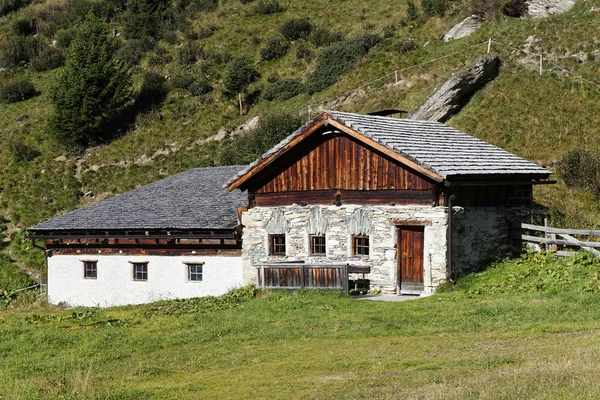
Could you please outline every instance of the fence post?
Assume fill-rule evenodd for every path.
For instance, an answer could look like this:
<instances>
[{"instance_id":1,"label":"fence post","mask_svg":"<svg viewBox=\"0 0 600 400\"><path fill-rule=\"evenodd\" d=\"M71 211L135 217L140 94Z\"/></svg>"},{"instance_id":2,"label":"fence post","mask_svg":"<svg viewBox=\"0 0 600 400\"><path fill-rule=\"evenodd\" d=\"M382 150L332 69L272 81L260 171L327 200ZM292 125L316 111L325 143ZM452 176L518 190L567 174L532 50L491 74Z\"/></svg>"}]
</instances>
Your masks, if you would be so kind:
<instances>
[{"instance_id":1,"label":"fence post","mask_svg":"<svg viewBox=\"0 0 600 400\"><path fill-rule=\"evenodd\" d=\"M395 77L395 83L397 86L398 82L398 70L396 70L394 71Z\"/></svg>"},{"instance_id":2,"label":"fence post","mask_svg":"<svg viewBox=\"0 0 600 400\"><path fill-rule=\"evenodd\" d=\"M342 270L343 290L345 294L348 294L349 292L349 280L348 265L350 264L345 264L342 266Z\"/></svg>"},{"instance_id":3,"label":"fence post","mask_svg":"<svg viewBox=\"0 0 600 400\"><path fill-rule=\"evenodd\" d=\"M489 54L491 49L491 38L489 38L487 49L487 54Z\"/></svg>"},{"instance_id":4,"label":"fence post","mask_svg":"<svg viewBox=\"0 0 600 400\"><path fill-rule=\"evenodd\" d=\"M545 231L544 229L545 238L546 240L550 240L550 236L547 230L549 223L548 218L544 218L544 225ZM549 244L547 243L545 243L545 248L546 254L547 256L549 252L548 248Z\"/></svg>"},{"instance_id":5,"label":"fence post","mask_svg":"<svg viewBox=\"0 0 600 400\"><path fill-rule=\"evenodd\" d=\"M542 54L540 54L539 59L539 72L540 76L542 75L543 71L543 58Z\"/></svg>"}]
</instances>

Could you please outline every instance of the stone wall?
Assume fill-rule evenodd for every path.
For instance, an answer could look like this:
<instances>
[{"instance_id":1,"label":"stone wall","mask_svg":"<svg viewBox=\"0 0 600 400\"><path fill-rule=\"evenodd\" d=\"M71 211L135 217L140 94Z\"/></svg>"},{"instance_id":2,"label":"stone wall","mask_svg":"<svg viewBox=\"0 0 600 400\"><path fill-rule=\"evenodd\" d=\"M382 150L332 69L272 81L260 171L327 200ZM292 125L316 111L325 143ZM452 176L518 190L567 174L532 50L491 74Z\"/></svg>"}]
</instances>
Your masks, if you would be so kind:
<instances>
[{"instance_id":1,"label":"stone wall","mask_svg":"<svg viewBox=\"0 0 600 400\"><path fill-rule=\"evenodd\" d=\"M267 263L302 261L307 263L322 264L347 263L352 265L371 266L371 272L367 277L371 282L371 288L377 288L385 292L392 292L396 291L397 273L396 248L397 236L396 227L391 223L402 221L429 221L425 228L424 251L424 284L426 293L431 293L436 286L446 279L446 251L447 217L445 207L414 206L363 206L357 205L327 206L305 206L294 205L274 208L256 207L244 212L242 216L242 222L245 227L243 233L243 283L256 283L256 266ZM360 257L352 255L351 239L353 234L368 234L370 239L370 256ZM269 256L268 234L286 233L286 256ZM309 235L322 233L325 232L327 252L326 256L310 256Z\"/></svg>"},{"instance_id":2,"label":"stone wall","mask_svg":"<svg viewBox=\"0 0 600 400\"><path fill-rule=\"evenodd\" d=\"M453 240L452 271L461 272L478 271L495 259L506 257L510 252L510 238L511 224L513 220L526 221L537 210L526 207L511 207L507 208L489 207L453 207Z\"/></svg>"}]
</instances>

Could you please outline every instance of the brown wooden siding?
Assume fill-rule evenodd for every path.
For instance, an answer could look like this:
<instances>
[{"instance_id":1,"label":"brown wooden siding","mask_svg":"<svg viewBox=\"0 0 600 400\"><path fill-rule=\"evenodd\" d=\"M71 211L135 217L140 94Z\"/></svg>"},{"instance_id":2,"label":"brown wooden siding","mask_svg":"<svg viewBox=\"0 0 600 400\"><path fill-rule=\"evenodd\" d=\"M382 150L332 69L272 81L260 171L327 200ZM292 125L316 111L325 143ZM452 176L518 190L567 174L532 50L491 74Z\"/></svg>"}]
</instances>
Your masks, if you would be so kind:
<instances>
[{"instance_id":1,"label":"brown wooden siding","mask_svg":"<svg viewBox=\"0 0 600 400\"><path fill-rule=\"evenodd\" d=\"M434 185L429 179L397 163L386 156L374 150L366 148L353 139L345 136L323 136L317 134L305 147L303 152L297 151L284 157L287 159L281 162L273 168L276 174L254 188L257 194L305 191L344 190L362 191L401 190L432 191Z\"/></svg>"},{"instance_id":2,"label":"brown wooden siding","mask_svg":"<svg viewBox=\"0 0 600 400\"><path fill-rule=\"evenodd\" d=\"M376 192L370 191L351 191L343 190L337 191L331 190L327 191L324 190L320 191L301 191L281 193L264 193L255 195L255 206L272 207L294 204L313 204L330 205L334 204L338 193L341 204L360 204L387 205L391 204L400 205L414 204L425 205L430 205L435 204L438 199L434 197L432 192L423 190L418 191L414 190L381 190Z\"/></svg>"}]
</instances>

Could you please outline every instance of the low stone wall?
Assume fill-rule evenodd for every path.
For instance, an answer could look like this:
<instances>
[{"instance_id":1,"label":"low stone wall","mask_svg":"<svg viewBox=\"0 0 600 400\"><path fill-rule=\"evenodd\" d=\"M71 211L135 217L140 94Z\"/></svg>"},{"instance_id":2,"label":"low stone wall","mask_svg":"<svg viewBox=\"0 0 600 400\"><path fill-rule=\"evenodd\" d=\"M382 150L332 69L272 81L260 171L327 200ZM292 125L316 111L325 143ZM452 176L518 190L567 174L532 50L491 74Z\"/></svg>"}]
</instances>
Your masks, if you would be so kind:
<instances>
[{"instance_id":1,"label":"low stone wall","mask_svg":"<svg viewBox=\"0 0 600 400\"><path fill-rule=\"evenodd\" d=\"M371 287L390 293L396 291L397 277L396 246L397 242L397 229L392 222L429 221L425 228L424 251L424 284L426 293L431 293L437 285L446 279L446 251L447 217L445 207L414 206L363 206L357 205L327 206L305 206L294 205L274 208L256 207L244 212L242 216L242 222L245 227L243 233L243 283L256 283L256 266L267 263L298 261L317 264L348 263L352 265L371 266L371 272L367 277L371 282ZM370 255L363 257L353 256L351 240L354 229L368 228L370 241ZM325 230L327 252L325 257L310 255L309 236L313 229ZM286 256L269 256L268 234L286 234Z\"/></svg>"}]
</instances>

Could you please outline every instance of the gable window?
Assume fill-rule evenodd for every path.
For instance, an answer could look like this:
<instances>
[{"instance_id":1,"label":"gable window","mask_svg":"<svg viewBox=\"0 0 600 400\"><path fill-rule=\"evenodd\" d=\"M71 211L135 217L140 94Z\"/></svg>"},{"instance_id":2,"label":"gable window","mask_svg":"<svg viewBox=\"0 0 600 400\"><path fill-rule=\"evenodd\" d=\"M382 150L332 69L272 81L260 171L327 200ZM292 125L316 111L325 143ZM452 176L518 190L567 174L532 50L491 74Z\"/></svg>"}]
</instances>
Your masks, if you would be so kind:
<instances>
[{"instance_id":1,"label":"gable window","mask_svg":"<svg viewBox=\"0 0 600 400\"><path fill-rule=\"evenodd\" d=\"M353 236L353 255L358 256L368 256L369 254L369 236Z\"/></svg>"},{"instance_id":2,"label":"gable window","mask_svg":"<svg viewBox=\"0 0 600 400\"><path fill-rule=\"evenodd\" d=\"M148 279L148 263L132 263L133 267L133 279L137 281L147 281Z\"/></svg>"},{"instance_id":3,"label":"gable window","mask_svg":"<svg viewBox=\"0 0 600 400\"><path fill-rule=\"evenodd\" d=\"M203 264L197 263L199 264L189 264L187 265L188 269L188 280L191 281L198 282L203 280Z\"/></svg>"},{"instance_id":4,"label":"gable window","mask_svg":"<svg viewBox=\"0 0 600 400\"><path fill-rule=\"evenodd\" d=\"M97 279L97 261L83 261L84 273L84 278L87 279Z\"/></svg>"},{"instance_id":5,"label":"gable window","mask_svg":"<svg viewBox=\"0 0 600 400\"><path fill-rule=\"evenodd\" d=\"M326 240L324 235L312 235L314 236L310 236L310 246L311 254L314 255L326 255Z\"/></svg>"},{"instance_id":6,"label":"gable window","mask_svg":"<svg viewBox=\"0 0 600 400\"><path fill-rule=\"evenodd\" d=\"M269 255L285 255L286 250L285 235L281 234L274 234L269 236Z\"/></svg>"}]
</instances>

